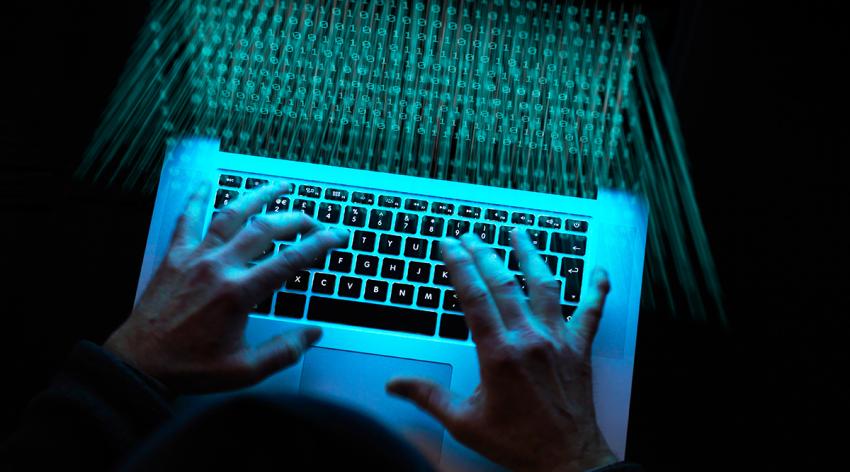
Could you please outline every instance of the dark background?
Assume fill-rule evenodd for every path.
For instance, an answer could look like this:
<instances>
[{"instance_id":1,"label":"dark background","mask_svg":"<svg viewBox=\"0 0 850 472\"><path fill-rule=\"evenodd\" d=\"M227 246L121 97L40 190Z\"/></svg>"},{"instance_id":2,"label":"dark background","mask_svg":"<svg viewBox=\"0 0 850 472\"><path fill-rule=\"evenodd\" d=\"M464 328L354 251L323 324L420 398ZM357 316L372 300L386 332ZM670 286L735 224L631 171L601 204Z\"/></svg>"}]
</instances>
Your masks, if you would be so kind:
<instances>
[{"instance_id":1,"label":"dark background","mask_svg":"<svg viewBox=\"0 0 850 472\"><path fill-rule=\"evenodd\" d=\"M848 242L838 227L848 216L846 129L840 119L846 87L837 66L848 58L848 27L836 3L773 2L744 12L737 2L644 2L665 61L691 160L691 173L724 288L730 324L691 321L687 315L645 310L641 312L627 458L655 470L737 469L744 463L760 463L759 470L813 469L840 454L839 434L826 432L832 427L844 428L834 407L847 397L837 384L846 376L845 328ZM13 429L26 400L43 387L77 338L102 341L131 310L154 198L76 180L71 177L114 87L148 8L143 1L88 0L64 2L5 1L0 7L2 98L0 121L0 210L2 253L0 301L0 438Z\"/></svg>"}]
</instances>

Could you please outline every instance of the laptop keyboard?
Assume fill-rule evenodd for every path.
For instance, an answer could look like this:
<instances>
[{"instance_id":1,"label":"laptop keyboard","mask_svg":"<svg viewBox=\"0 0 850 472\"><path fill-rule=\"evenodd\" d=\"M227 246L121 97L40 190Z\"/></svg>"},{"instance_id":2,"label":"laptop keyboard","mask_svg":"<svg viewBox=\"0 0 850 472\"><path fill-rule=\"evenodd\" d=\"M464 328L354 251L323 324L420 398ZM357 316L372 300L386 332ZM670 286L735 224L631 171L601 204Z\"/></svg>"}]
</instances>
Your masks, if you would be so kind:
<instances>
[{"instance_id":1,"label":"laptop keyboard","mask_svg":"<svg viewBox=\"0 0 850 472\"><path fill-rule=\"evenodd\" d=\"M467 342L469 334L447 267L442 263L439 240L444 237L458 237L471 231L493 249L515 275L523 291L527 294L527 283L510 243L510 231L517 227L525 229L547 265L561 283L561 307L565 321L570 319L579 301L587 242L589 219L565 214L545 213L493 205L343 186L330 183L296 181L288 179L291 183L290 192L275 199L263 208L266 213L300 211L329 226L349 229L351 234L347 246L333 250L294 275L271 297L253 307L252 314L314 321L407 333ZM229 173L220 175L212 215L250 189L269 183L266 179ZM261 260L285 249L301 236L296 234L287 240L275 241L256 260Z\"/></svg>"}]
</instances>

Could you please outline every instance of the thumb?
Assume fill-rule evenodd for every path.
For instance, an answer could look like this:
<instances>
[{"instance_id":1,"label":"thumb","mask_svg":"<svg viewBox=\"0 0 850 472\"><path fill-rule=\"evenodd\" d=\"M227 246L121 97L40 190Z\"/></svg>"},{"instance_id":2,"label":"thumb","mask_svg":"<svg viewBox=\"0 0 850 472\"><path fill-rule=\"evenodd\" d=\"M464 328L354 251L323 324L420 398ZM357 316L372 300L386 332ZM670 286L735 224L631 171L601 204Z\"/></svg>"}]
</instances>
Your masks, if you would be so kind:
<instances>
[{"instance_id":1,"label":"thumb","mask_svg":"<svg viewBox=\"0 0 850 472\"><path fill-rule=\"evenodd\" d=\"M322 332L319 327L309 327L302 329L285 332L270 339L254 349L251 363L252 377L258 382L271 375L297 362L301 356L309 347L320 339Z\"/></svg>"},{"instance_id":2,"label":"thumb","mask_svg":"<svg viewBox=\"0 0 850 472\"><path fill-rule=\"evenodd\" d=\"M396 378L390 380L386 385L387 392L393 395L407 399L434 417L451 431L461 415L460 403L454 395L443 387L429 380L414 378Z\"/></svg>"}]
</instances>

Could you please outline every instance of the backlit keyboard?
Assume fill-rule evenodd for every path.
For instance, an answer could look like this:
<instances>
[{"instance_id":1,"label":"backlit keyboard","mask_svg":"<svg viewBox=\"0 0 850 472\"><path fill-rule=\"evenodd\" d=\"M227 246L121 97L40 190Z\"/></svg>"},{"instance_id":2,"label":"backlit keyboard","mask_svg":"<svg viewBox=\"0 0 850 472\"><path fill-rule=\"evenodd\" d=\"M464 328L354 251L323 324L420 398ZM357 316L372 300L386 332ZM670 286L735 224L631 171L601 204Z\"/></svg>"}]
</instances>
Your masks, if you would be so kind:
<instances>
[{"instance_id":1,"label":"backlit keyboard","mask_svg":"<svg viewBox=\"0 0 850 472\"><path fill-rule=\"evenodd\" d=\"M561 308L565 320L569 320L580 298L589 225L589 219L574 215L529 210L412 194L402 194L315 181L298 181L287 179L291 184L289 192L276 198L264 207L266 213L300 211L328 226L350 229L351 237L345 247L335 249L295 274L271 297L253 307L252 314L297 319L393 331L467 342L469 334L447 267L442 263L439 240L444 237L458 237L471 231L493 249L515 275L523 291L527 293L527 282L510 242L510 230L524 228L546 264L561 283ZM228 173L220 175L214 201L213 216L245 192L267 183L271 178ZM286 241L275 241L258 259L265 258L285 249L301 236L297 234Z\"/></svg>"}]
</instances>

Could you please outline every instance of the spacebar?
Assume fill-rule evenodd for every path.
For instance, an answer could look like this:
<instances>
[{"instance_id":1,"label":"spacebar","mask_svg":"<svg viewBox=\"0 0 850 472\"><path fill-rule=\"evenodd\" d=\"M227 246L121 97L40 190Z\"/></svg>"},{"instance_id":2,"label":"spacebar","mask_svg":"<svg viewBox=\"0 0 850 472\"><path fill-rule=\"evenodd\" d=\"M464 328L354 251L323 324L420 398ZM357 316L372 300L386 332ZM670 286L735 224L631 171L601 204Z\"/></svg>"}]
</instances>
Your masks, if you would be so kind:
<instances>
[{"instance_id":1,"label":"spacebar","mask_svg":"<svg viewBox=\"0 0 850 472\"><path fill-rule=\"evenodd\" d=\"M437 315L433 312L402 308L394 306L367 303L322 297L313 295L310 299L307 317L310 320L395 331L428 335L433 335L436 327Z\"/></svg>"}]
</instances>

